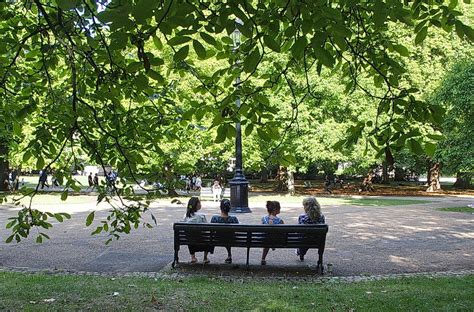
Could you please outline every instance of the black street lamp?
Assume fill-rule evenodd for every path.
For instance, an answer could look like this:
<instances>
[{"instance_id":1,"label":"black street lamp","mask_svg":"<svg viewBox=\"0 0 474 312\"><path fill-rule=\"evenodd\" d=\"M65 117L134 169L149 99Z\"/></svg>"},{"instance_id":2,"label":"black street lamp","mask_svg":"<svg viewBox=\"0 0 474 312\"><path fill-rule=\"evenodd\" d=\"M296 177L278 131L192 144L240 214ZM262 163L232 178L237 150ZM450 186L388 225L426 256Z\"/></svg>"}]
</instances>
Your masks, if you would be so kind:
<instances>
[{"instance_id":1,"label":"black street lamp","mask_svg":"<svg viewBox=\"0 0 474 312\"><path fill-rule=\"evenodd\" d=\"M233 179L229 181L231 193L231 212L236 213L250 213L251 211L248 205L248 182L243 173L242 158L242 140L240 118L236 125L236 135L235 148L236 154L235 173ZM236 28L232 34L233 44L233 50L236 54L240 44L240 32L238 28L239 23L241 26L243 23L240 19L236 19ZM237 96L236 103L237 110L241 107L240 95ZM235 86L239 89L240 81L240 74L236 78Z\"/></svg>"}]
</instances>

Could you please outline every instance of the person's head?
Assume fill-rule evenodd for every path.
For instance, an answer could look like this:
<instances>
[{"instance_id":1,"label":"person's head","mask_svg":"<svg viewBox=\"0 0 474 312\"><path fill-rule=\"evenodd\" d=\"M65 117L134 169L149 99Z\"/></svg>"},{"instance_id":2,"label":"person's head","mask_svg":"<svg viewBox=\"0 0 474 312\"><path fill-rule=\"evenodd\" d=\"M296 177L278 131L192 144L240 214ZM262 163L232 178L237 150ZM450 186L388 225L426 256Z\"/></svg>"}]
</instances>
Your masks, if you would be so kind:
<instances>
[{"instance_id":1,"label":"person's head","mask_svg":"<svg viewBox=\"0 0 474 312\"><path fill-rule=\"evenodd\" d=\"M189 201L188 202L186 214L186 217L192 217L201 207L200 199L197 197L191 197Z\"/></svg>"},{"instance_id":2,"label":"person's head","mask_svg":"<svg viewBox=\"0 0 474 312\"><path fill-rule=\"evenodd\" d=\"M231 208L231 204L230 200L226 199L223 199L220 204L220 209L222 213L228 214L230 212Z\"/></svg>"},{"instance_id":3,"label":"person's head","mask_svg":"<svg viewBox=\"0 0 474 312\"><path fill-rule=\"evenodd\" d=\"M281 206L279 202L278 201L274 201L275 211L275 215L280 213L281 209Z\"/></svg>"},{"instance_id":4,"label":"person's head","mask_svg":"<svg viewBox=\"0 0 474 312\"><path fill-rule=\"evenodd\" d=\"M279 202L277 201L267 201L266 206L268 214L272 215L276 215L280 213L280 211L281 207Z\"/></svg>"},{"instance_id":5,"label":"person's head","mask_svg":"<svg viewBox=\"0 0 474 312\"><path fill-rule=\"evenodd\" d=\"M305 212L311 220L315 220L319 218L321 215L321 209L320 205L316 199L315 197L308 197L303 200L303 205Z\"/></svg>"}]
</instances>

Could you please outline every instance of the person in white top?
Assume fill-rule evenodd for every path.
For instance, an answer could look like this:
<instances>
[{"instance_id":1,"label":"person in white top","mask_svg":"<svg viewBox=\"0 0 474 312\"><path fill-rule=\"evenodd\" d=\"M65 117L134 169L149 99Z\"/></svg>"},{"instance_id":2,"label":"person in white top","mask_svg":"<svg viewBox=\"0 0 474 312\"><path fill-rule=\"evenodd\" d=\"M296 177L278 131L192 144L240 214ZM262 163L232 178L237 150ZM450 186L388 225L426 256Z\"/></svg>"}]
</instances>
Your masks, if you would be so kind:
<instances>
[{"instance_id":1,"label":"person in white top","mask_svg":"<svg viewBox=\"0 0 474 312\"><path fill-rule=\"evenodd\" d=\"M195 183L196 190L200 190L202 185L202 180L200 176L199 175L196 179L196 185Z\"/></svg>"},{"instance_id":2,"label":"person in white top","mask_svg":"<svg viewBox=\"0 0 474 312\"><path fill-rule=\"evenodd\" d=\"M187 208L186 214L183 222L190 223L208 223L205 215L197 213L201 208L200 199L197 197L191 197L188 203ZM202 246L188 245L189 250L191 257L191 263L193 264L197 263L197 259L194 253L203 251L204 253L203 263L206 264L210 263L210 260L208 258L208 254L210 251L211 255L214 251L214 247L210 246Z\"/></svg>"},{"instance_id":3,"label":"person in white top","mask_svg":"<svg viewBox=\"0 0 474 312\"><path fill-rule=\"evenodd\" d=\"M214 201L219 202L221 198L222 188L218 180L215 180L213 185L212 188L212 192Z\"/></svg>"}]
</instances>

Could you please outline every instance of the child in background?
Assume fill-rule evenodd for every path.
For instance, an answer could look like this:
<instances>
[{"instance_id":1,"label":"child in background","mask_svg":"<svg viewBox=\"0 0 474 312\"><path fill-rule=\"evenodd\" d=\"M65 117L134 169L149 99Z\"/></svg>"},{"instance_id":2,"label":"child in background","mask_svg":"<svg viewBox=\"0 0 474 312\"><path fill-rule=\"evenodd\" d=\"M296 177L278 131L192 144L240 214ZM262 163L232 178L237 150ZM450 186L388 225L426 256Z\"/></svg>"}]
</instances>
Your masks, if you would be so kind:
<instances>
[{"instance_id":1,"label":"child in background","mask_svg":"<svg viewBox=\"0 0 474 312\"><path fill-rule=\"evenodd\" d=\"M262 224L284 224L283 220L277 216L280 212L281 208L280 203L277 201L267 201L266 207L267 209L268 215L264 216L262 219ZM269 248L264 248L262 254L261 265L266 265L266 257L269 251Z\"/></svg>"}]
</instances>

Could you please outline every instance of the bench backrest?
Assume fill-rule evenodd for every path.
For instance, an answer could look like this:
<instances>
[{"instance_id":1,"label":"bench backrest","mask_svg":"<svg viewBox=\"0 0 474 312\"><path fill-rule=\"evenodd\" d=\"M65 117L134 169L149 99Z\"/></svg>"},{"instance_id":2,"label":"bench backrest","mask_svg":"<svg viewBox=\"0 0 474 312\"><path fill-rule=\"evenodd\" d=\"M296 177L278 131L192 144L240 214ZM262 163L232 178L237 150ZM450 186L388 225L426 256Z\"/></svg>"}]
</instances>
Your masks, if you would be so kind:
<instances>
[{"instance_id":1,"label":"bench backrest","mask_svg":"<svg viewBox=\"0 0 474 312\"><path fill-rule=\"evenodd\" d=\"M235 224L235 225L211 223L194 224L188 223L174 223L174 233L175 245L200 245L225 246L246 247L295 248L299 247L318 248L324 248L328 225L324 224L310 225L255 225Z\"/></svg>"}]
</instances>

